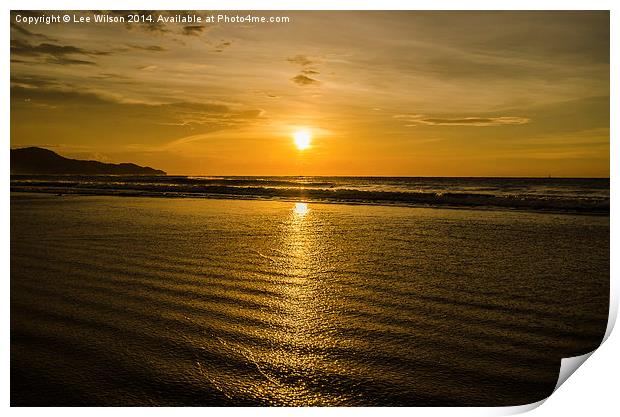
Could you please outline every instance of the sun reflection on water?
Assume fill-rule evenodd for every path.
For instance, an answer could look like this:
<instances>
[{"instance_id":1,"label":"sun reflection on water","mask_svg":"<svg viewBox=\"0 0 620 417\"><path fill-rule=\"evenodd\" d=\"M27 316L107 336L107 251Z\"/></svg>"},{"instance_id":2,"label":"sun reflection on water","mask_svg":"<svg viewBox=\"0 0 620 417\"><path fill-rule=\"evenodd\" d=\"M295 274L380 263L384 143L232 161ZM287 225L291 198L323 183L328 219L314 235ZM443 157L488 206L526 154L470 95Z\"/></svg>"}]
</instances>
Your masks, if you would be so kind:
<instances>
[{"instance_id":1,"label":"sun reflection on water","mask_svg":"<svg viewBox=\"0 0 620 417\"><path fill-rule=\"evenodd\" d=\"M274 285L270 292L278 295L268 297L270 304L270 326L251 331L255 337L267 340L266 344L256 344L233 340L220 340L226 351L248 364L251 371L245 378L233 373L223 382L221 377L208 381L230 397L249 397L274 406L317 406L340 405L350 400L348 394L338 392L332 393L325 389L331 381L326 375L342 374L343 370L340 364L329 357L330 352L342 344L335 338L332 318L333 298L326 281L333 266L328 255L328 241L333 232L327 227L325 211L318 203L310 209L308 202L294 202L282 207L280 221L276 225L278 232L268 244L271 250L264 249L268 256L260 258L261 268L266 272L271 272ZM207 372L208 367L201 367L200 372Z\"/></svg>"},{"instance_id":2,"label":"sun reflection on water","mask_svg":"<svg viewBox=\"0 0 620 417\"><path fill-rule=\"evenodd\" d=\"M293 209L294 213L297 215L301 216L305 216L308 212L309 211L308 204L303 202L299 202L297 203L296 203Z\"/></svg>"},{"instance_id":3,"label":"sun reflection on water","mask_svg":"<svg viewBox=\"0 0 620 417\"><path fill-rule=\"evenodd\" d=\"M275 405L318 405L322 406L339 404L346 399L341 394L325 395L315 388L325 384L320 375L334 371L333 366L325 357L327 350L337 344L331 339L326 312L330 310L328 298L325 291L324 272L330 268L325 257L323 216L320 210L311 209L307 202L295 202L288 209L288 215L282 224L280 237L274 241L274 249L283 256L279 261L277 270L280 281L279 289L281 296L276 303L279 311L277 323L279 329L272 334L274 345L269 349L260 351L255 357L256 365L262 374L256 387L265 390L264 394Z\"/></svg>"}]
</instances>

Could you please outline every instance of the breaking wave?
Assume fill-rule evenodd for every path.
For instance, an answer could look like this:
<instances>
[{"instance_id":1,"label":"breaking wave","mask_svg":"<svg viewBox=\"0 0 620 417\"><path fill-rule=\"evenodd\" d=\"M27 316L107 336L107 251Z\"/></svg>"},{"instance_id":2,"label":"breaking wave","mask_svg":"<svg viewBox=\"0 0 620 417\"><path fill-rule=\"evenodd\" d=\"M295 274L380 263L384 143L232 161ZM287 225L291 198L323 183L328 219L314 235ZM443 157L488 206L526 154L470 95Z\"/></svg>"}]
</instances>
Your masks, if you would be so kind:
<instances>
[{"instance_id":1,"label":"breaking wave","mask_svg":"<svg viewBox=\"0 0 620 417\"><path fill-rule=\"evenodd\" d=\"M487 179L481 178L469 179L369 178L266 177L180 177L176 176L138 177L94 176L12 176L11 181L11 192L36 192L65 194L208 198L269 199L297 200L357 204L400 205L436 207L487 208L595 213L609 214L609 179L603 179Z\"/></svg>"}]
</instances>

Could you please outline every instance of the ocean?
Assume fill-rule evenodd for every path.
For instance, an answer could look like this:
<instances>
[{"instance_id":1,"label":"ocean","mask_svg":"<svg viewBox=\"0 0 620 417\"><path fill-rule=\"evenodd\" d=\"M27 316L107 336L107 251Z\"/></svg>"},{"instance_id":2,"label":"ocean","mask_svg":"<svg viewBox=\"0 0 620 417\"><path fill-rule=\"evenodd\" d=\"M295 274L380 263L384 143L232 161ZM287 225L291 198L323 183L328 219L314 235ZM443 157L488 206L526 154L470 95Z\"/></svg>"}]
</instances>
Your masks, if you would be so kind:
<instances>
[{"instance_id":1,"label":"ocean","mask_svg":"<svg viewBox=\"0 0 620 417\"><path fill-rule=\"evenodd\" d=\"M546 398L555 386L562 357L580 355L597 347L606 329L609 297L609 180L543 179L152 177L11 177L11 405L202 406L504 406L525 404Z\"/></svg>"},{"instance_id":2,"label":"ocean","mask_svg":"<svg viewBox=\"0 0 620 417\"><path fill-rule=\"evenodd\" d=\"M609 179L533 178L475 178L383 177L230 177L146 176L85 176L63 175L53 176L11 175L11 191L49 192L54 193L137 196L232 198L248 199L297 200L366 204L441 207L495 208L602 213L609 213Z\"/></svg>"}]
</instances>

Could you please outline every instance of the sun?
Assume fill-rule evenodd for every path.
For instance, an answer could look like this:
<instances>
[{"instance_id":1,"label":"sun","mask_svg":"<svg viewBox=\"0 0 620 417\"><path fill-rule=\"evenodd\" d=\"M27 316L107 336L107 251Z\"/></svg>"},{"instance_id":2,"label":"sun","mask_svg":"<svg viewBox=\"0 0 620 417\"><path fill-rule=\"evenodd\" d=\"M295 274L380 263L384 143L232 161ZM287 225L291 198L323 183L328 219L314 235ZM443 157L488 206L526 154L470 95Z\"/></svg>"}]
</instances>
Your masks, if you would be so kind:
<instances>
[{"instance_id":1,"label":"sun","mask_svg":"<svg viewBox=\"0 0 620 417\"><path fill-rule=\"evenodd\" d=\"M306 149L310 147L312 138L311 132L307 129L301 129L294 132L293 135L294 142L297 149L301 151Z\"/></svg>"}]
</instances>

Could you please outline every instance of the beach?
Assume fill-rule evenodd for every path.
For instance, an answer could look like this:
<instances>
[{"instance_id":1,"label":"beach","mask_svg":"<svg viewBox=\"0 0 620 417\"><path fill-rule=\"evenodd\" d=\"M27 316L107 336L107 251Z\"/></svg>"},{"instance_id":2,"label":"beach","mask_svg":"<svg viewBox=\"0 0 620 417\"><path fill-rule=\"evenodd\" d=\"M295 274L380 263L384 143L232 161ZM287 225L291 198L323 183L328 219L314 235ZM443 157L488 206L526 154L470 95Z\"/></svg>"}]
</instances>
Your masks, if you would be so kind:
<instances>
[{"instance_id":1,"label":"beach","mask_svg":"<svg viewBox=\"0 0 620 417\"><path fill-rule=\"evenodd\" d=\"M390 406L507 406L531 403L552 394L562 358L587 353L598 346L606 329L609 293L609 215L523 210L395 206L387 204L343 204L332 202L196 198L192 195L176 198L68 194L11 193L11 405Z\"/></svg>"}]
</instances>

